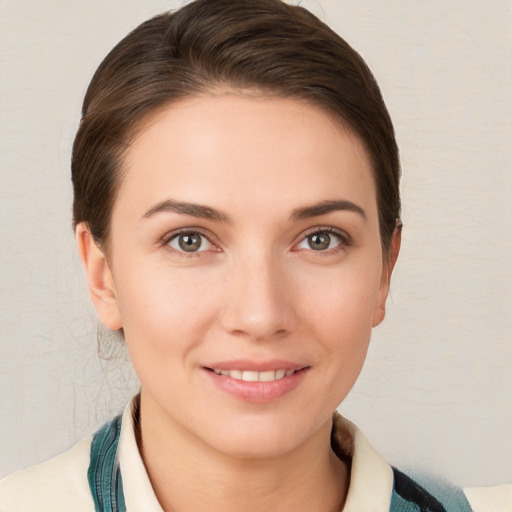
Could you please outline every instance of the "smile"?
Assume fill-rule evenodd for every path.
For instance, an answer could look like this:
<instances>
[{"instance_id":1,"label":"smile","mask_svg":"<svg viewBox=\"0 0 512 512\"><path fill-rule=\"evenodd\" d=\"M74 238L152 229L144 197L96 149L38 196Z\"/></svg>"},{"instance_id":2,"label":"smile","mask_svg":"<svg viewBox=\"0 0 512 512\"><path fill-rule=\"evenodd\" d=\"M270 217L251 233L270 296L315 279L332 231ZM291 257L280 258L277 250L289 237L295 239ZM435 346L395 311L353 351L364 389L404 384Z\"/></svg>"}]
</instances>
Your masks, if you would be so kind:
<instances>
[{"instance_id":1,"label":"smile","mask_svg":"<svg viewBox=\"0 0 512 512\"><path fill-rule=\"evenodd\" d=\"M293 375L297 370L287 370L283 369L263 371L257 371L241 370L235 369L231 370L211 369L215 374L229 377L230 378L247 382L270 382L281 379L285 377Z\"/></svg>"},{"instance_id":2,"label":"smile","mask_svg":"<svg viewBox=\"0 0 512 512\"><path fill-rule=\"evenodd\" d=\"M277 359L257 362L245 359L239 359L230 361L215 362L203 367L204 373L212 384L225 393L239 400L254 403L264 403L279 399L292 392L305 378L312 366L295 362Z\"/></svg>"}]
</instances>

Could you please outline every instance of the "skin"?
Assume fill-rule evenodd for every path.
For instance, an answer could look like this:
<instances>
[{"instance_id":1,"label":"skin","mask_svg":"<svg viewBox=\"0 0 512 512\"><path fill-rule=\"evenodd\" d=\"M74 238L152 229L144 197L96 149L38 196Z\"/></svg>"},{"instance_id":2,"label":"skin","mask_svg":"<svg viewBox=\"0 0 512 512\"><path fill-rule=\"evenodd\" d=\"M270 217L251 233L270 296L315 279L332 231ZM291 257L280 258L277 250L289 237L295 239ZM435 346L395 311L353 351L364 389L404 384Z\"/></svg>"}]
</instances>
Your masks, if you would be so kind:
<instances>
[{"instance_id":1,"label":"skin","mask_svg":"<svg viewBox=\"0 0 512 512\"><path fill-rule=\"evenodd\" d=\"M399 249L399 233L395 233L389 260L383 257L379 233L376 191L368 155L357 137L318 109L297 100L220 93L190 98L168 107L148 119L126 154L123 179L113 210L108 256L103 254L94 243L85 224L77 226L78 247L86 269L92 298L103 323L112 330L123 328L132 363L141 381L141 429L143 458L158 499L165 510L275 510L339 511L344 502L349 480L347 469L332 452L329 441L332 413L353 386L365 359L372 328L382 322L392 269ZM216 363L236 359L258 363L280 359L307 369L296 387L278 398L258 400L241 398L216 385L216 377L207 368ZM216 210L213 218L198 217L175 203L190 203ZM182 250L178 230L184 230L202 244L197 252ZM314 245L314 233L330 241L327 248ZM323 205L337 200L336 208L311 209L311 205Z\"/></svg>"}]
</instances>

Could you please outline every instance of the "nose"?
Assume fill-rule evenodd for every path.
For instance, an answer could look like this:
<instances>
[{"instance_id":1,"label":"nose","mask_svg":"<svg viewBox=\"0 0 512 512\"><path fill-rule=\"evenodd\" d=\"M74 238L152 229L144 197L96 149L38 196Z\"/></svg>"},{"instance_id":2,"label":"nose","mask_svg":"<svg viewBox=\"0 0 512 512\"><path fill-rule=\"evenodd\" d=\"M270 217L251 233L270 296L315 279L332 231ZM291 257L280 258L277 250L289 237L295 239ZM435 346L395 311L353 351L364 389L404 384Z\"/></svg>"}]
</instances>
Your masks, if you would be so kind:
<instances>
[{"instance_id":1,"label":"nose","mask_svg":"<svg viewBox=\"0 0 512 512\"><path fill-rule=\"evenodd\" d=\"M258 341L284 337L295 329L297 319L293 303L293 284L285 263L270 255L258 258L254 256L232 264L228 271L227 281L221 314L221 320L223 329L231 334Z\"/></svg>"}]
</instances>

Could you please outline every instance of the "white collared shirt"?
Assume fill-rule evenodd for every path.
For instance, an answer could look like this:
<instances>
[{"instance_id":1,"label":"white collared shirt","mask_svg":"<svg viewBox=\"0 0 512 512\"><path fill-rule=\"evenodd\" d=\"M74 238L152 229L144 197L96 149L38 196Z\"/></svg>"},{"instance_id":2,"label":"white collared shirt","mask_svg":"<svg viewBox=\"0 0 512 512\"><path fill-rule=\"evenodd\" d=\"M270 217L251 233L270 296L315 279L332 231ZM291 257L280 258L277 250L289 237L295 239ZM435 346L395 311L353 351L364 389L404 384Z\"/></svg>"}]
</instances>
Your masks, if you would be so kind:
<instances>
[{"instance_id":1,"label":"white collared shirt","mask_svg":"<svg viewBox=\"0 0 512 512\"><path fill-rule=\"evenodd\" d=\"M46 462L15 473L0 481L0 512L95 512L87 478L87 470L89 465L92 436L88 436L68 451ZM356 426L337 415L336 421L337 431L341 432L337 437L343 448L352 455L350 486L343 512L388 512L393 488L393 470L373 448ZM137 446L132 415L132 401L124 410L118 449L127 512L163 512L154 492ZM464 490L474 512L512 512L512 484L485 488L469 488Z\"/></svg>"}]
</instances>

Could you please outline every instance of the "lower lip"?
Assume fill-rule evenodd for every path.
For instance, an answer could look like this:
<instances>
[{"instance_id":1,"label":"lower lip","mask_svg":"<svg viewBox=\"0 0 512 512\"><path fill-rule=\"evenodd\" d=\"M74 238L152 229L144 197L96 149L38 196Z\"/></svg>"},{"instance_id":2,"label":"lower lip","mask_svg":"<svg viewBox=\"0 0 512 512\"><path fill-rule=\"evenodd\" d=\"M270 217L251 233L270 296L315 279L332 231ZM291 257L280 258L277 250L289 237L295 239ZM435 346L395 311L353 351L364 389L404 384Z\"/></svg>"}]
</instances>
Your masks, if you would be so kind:
<instances>
[{"instance_id":1,"label":"lower lip","mask_svg":"<svg viewBox=\"0 0 512 512\"><path fill-rule=\"evenodd\" d=\"M211 370L203 369L208 377L222 390L238 399L250 402L261 403L270 402L278 399L286 395L295 389L300 384L307 374L308 368L297 371L293 374L270 382L250 382L236 379L226 376L217 374Z\"/></svg>"}]
</instances>

